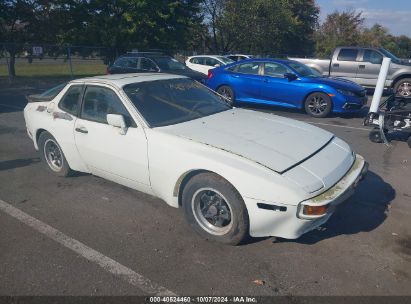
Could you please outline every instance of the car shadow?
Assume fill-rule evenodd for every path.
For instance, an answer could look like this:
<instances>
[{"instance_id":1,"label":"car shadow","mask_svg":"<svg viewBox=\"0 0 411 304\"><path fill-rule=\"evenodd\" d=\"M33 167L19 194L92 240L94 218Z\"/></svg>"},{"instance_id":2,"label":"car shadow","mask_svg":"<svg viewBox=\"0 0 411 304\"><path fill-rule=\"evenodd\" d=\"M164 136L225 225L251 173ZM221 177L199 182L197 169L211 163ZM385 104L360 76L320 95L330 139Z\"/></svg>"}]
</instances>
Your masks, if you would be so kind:
<instances>
[{"instance_id":1,"label":"car shadow","mask_svg":"<svg viewBox=\"0 0 411 304\"><path fill-rule=\"evenodd\" d=\"M0 171L2 171L14 169L22 167L28 166L34 163L37 163L41 160L38 158L29 158L27 159L17 159L4 161L0 161Z\"/></svg>"},{"instance_id":2,"label":"car shadow","mask_svg":"<svg viewBox=\"0 0 411 304\"><path fill-rule=\"evenodd\" d=\"M390 207L391 202L396 197L396 193L392 186L384 181L382 178L373 172L369 171L366 177L358 186L353 196L337 208L336 212L332 216L325 224L317 229L305 234L296 240L292 240L278 239L278 242L294 242L304 244L315 244L323 240L335 237L341 235L351 235L363 232L369 232L375 229L383 223L387 217Z\"/></svg>"}]
</instances>

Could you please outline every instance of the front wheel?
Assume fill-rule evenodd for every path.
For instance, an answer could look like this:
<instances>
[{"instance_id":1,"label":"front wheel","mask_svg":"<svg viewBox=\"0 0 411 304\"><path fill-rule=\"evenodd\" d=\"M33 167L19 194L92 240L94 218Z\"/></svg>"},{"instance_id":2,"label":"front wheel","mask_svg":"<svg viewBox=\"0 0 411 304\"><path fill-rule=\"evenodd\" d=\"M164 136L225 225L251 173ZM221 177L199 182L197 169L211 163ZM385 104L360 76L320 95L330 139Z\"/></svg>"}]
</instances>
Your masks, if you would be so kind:
<instances>
[{"instance_id":1,"label":"front wheel","mask_svg":"<svg viewBox=\"0 0 411 304\"><path fill-rule=\"evenodd\" d=\"M217 175L212 173L201 173L190 179L184 188L182 196L182 201L186 219L192 228L202 236L207 239L227 244L236 245L240 243L248 235L249 223L248 212L241 196L231 184L224 179Z\"/></svg>"},{"instance_id":2,"label":"front wheel","mask_svg":"<svg viewBox=\"0 0 411 304\"><path fill-rule=\"evenodd\" d=\"M330 98L327 94L319 92L316 92L311 94L306 98L305 103L305 111L310 115L317 118L323 118L329 115L332 109L332 103Z\"/></svg>"},{"instance_id":3,"label":"front wheel","mask_svg":"<svg viewBox=\"0 0 411 304\"><path fill-rule=\"evenodd\" d=\"M404 78L395 83L394 87L394 91L396 95L397 96L407 98L407 97L411 97L411 78Z\"/></svg>"}]
</instances>

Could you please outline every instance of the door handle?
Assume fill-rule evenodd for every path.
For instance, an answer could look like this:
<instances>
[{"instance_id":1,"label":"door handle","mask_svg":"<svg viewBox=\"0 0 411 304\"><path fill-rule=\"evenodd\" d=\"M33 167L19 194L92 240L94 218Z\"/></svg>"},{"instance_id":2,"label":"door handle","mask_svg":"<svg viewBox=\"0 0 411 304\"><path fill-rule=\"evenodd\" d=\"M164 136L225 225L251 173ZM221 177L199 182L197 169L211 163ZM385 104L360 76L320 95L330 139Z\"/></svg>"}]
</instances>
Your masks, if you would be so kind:
<instances>
[{"instance_id":1,"label":"door handle","mask_svg":"<svg viewBox=\"0 0 411 304\"><path fill-rule=\"evenodd\" d=\"M87 134L88 132L88 130L84 127L78 127L74 129L76 130L75 131L79 132L80 133Z\"/></svg>"},{"instance_id":2,"label":"door handle","mask_svg":"<svg viewBox=\"0 0 411 304\"><path fill-rule=\"evenodd\" d=\"M359 65L360 70L361 69L365 69L365 65Z\"/></svg>"},{"instance_id":3,"label":"door handle","mask_svg":"<svg viewBox=\"0 0 411 304\"><path fill-rule=\"evenodd\" d=\"M339 64L338 63L334 63L333 66L334 67L339 67Z\"/></svg>"}]
</instances>

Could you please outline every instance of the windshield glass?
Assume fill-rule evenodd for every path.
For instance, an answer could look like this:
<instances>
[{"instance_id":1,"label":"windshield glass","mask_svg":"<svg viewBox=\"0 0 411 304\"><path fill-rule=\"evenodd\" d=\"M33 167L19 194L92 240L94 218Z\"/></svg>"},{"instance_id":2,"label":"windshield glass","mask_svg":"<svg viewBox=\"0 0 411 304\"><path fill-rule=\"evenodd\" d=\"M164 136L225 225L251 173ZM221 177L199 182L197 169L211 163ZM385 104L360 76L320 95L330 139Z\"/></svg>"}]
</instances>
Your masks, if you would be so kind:
<instances>
[{"instance_id":1,"label":"windshield glass","mask_svg":"<svg viewBox=\"0 0 411 304\"><path fill-rule=\"evenodd\" d=\"M150 59L153 59L155 61L160 68L161 69L166 71L169 70L185 70L186 68L186 66L175 59L171 57L163 56L161 57L154 57Z\"/></svg>"},{"instance_id":2,"label":"windshield glass","mask_svg":"<svg viewBox=\"0 0 411 304\"><path fill-rule=\"evenodd\" d=\"M391 58L392 60L397 62L401 60L400 59L388 51L382 48L378 49L387 57Z\"/></svg>"},{"instance_id":3,"label":"windshield glass","mask_svg":"<svg viewBox=\"0 0 411 304\"><path fill-rule=\"evenodd\" d=\"M183 78L172 79L135 83L127 85L123 88L124 91L151 127L160 127L179 123L207 116L231 109L224 99L194 80Z\"/></svg>"},{"instance_id":4,"label":"windshield glass","mask_svg":"<svg viewBox=\"0 0 411 304\"><path fill-rule=\"evenodd\" d=\"M287 62L288 66L290 67L301 76L304 77L321 77L322 75L318 72L303 64L298 62Z\"/></svg>"},{"instance_id":5,"label":"windshield glass","mask_svg":"<svg viewBox=\"0 0 411 304\"><path fill-rule=\"evenodd\" d=\"M65 87L67 83L63 83L59 85L47 90L44 92L36 96L39 97L45 100L51 100L61 92L64 87Z\"/></svg>"},{"instance_id":6,"label":"windshield glass","mask_svg":"<svg viewBox=\"0 0 411 304\"><path fill-rule=\"evenodd\" d=\"M229 64L235 62L231 59L226 57L220 56L216 57L225 64Z\"/></svg>"}]
</instances>

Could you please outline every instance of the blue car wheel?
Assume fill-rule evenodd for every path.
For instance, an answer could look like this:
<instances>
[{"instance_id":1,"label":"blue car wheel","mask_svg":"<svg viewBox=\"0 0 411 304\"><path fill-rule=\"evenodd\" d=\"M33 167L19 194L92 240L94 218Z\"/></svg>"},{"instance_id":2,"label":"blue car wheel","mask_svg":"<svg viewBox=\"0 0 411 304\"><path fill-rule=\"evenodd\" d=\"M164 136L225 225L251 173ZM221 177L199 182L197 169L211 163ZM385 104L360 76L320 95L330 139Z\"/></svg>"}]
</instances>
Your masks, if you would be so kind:
<instances>
[{"instance_id":1,"label":"blue car wheel","mask_svg":"<svg viewBox=\"0 0 411 304\"><path fill-rule=\"evenodd\" d=\"M217 92L228 100L230 105L233 105L235 100L235 98L234 91L228 86L224 86L219 87L217 91Z\"/></svg>"},{"instance_id":2,"label":"blue car wheel","mask_svg":"<svg viewBox=\"0 0 411 304\"><path fill-rule=\"evenodd\" d=\"M321 118L328 116L332 109L332 103L330 98L327 94L319 92L315 92L307 96L305 103L305 109L307 113L308 114L314 117Z\"/></svg>"}]
</instances>

